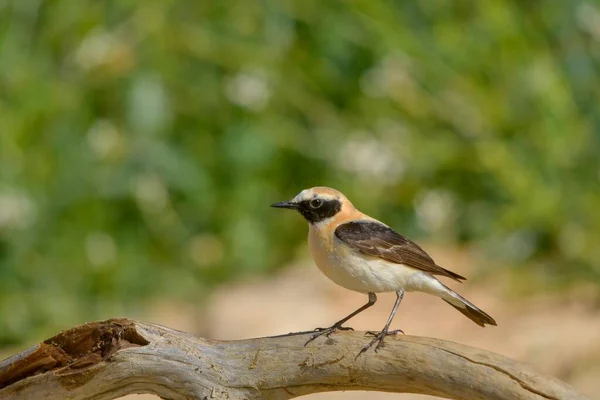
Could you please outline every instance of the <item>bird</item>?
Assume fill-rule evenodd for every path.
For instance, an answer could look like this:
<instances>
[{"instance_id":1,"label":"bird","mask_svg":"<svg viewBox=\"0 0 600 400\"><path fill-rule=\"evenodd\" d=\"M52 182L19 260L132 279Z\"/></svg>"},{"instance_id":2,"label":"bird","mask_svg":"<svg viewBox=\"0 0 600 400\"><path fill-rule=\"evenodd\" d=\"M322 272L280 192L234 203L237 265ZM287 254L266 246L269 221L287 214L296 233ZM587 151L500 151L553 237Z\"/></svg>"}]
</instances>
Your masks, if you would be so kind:
<instances>
[{"instance_id":1,"label":"bird","mask_svg":"<svg viewBox=\"0 0 600 400\"><path fill-rule=\"evenodd\" d=\"M350 290L368 295L368 302L356 310L327 328L316 328L304 346L323 335L328 337L335 332L354 329L344 326L347 321L374 305L377 300L376 293L395 292L396 299L391 312L382 330L366 332L374 338L359 351L357 357L375 345L375 353L384 346L385 337L405 332L401 330L388 330L406 292L418 291L439 297L481 327L498 324L491 316L441 282L437 277L449 278L460 283L467 278L440 266L420 246L382 222L359 211L345 195L339 191L328 187L319 186L303 190L291 200L274 203L271 207L295 210L301 214L309 225L308 243L310 252L317 267L324 275L338 285Z\"/></svg>"}]
</instances>

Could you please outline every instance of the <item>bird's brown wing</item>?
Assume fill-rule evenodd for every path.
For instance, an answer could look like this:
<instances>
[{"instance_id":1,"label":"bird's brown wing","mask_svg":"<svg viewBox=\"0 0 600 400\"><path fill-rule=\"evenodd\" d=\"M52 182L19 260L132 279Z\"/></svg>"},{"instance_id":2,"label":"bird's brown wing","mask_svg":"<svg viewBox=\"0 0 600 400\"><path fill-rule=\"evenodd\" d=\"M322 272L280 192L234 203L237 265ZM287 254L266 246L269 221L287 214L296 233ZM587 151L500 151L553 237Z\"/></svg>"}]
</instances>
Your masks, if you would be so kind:
<instances>
[{"instance_id":1,"label":"bird's brown wing","mask_svg":"<svg viewBox=\"0 0 600 400\"><path fill-rule=\"evenodd\" d=\"M385 225L375 221L363 220L358 220L345 223L338 226L335 231L336 237L353 247L362 253L371 256L377 257L393 263L406 265L435 275L439 275L451 278L458 281L467 279L453 272L438 266L428 254L416 244Z\"/></svg>"}]
</instances>

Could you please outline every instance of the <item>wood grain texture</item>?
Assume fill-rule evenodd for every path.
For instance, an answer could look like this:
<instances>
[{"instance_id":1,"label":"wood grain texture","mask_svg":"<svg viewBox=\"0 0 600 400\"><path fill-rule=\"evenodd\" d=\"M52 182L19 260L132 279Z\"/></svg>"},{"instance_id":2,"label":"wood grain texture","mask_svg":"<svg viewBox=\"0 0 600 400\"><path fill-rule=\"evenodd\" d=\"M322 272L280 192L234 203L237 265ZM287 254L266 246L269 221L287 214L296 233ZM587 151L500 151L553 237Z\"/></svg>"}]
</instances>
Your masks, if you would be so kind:
<instances>
[{"instance_id":1,"label":"wood grain texture","mask_svg":"<svg viewBox=\"0 0 600 400\"><path fill-rule=\"evenodd\" d=\"M359 332L340 332L327 339L318 339L305 348L306 334L223 342L207 340L154 324L123 319L90 323L68 330L0 363L0 400L42 399L107 400L134 393L152 393L169 400L250 399L288 399L311 393L344 390L366 390L426 394L453 399L515 400L520 399L587 399L569 386L557 379L539 374L530 367L490 352L436 339L410 336L389 337L383 350L376 354L370 351L356 359L356 355L367 339Z\"/></svg>"}]
</instances>

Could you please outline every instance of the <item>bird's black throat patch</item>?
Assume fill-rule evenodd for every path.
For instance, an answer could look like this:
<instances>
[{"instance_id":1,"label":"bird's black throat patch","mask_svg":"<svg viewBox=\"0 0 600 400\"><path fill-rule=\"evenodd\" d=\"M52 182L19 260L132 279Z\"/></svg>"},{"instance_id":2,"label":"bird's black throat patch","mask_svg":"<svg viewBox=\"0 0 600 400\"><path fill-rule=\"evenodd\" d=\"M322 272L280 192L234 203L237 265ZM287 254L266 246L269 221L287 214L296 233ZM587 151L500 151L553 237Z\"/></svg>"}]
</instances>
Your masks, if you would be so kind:
<instances>
[{"instance_id":1,"label":"bird's black throat patch","mask_svg":"<svg viewBox=\"0 0 600 400\"><path fill-rule=\"evenodd\" d=\"M327 200L323 200L321 204L318 208L311 207L311 200L305 200L298 203L297 209L300 214L311 224L319 222L332 217L337 214L341 210L342 206L341 202L336 199L331 199Z\"/></svg>"}]
</instances>

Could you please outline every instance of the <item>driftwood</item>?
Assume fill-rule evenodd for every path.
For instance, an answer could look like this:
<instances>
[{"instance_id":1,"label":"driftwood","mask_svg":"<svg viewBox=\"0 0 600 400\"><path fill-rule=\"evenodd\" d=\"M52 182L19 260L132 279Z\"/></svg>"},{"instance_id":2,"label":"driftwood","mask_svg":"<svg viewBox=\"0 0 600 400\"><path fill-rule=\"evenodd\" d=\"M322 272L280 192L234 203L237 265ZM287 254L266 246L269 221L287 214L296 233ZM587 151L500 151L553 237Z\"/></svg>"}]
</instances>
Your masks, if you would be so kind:
<instances>
[{"instance_id":1,"label":"driftwood","mask_svg":"<svg viewBox=\"0 0 600 400\"><path fill-rule=\"evenodd\" d=\"M311 393L346 390L364 390L426 394L453 399L515 400L520 399L586 399L565 383L538 373L529 367L490 352L436 339L408 336L389 337L384 348L377 353L370 351L354 359L366 340L361 332L339 332L328 339L321 338L304 347L308 334L293 335L224 342L207 340L157 325L125 319L113 319L107 321L90 323L70 329L0 363L0 399L72 399L111 399L134 393L153 393L165 399L231 399L288 399Z\"/></svg>"}]
</instances>

